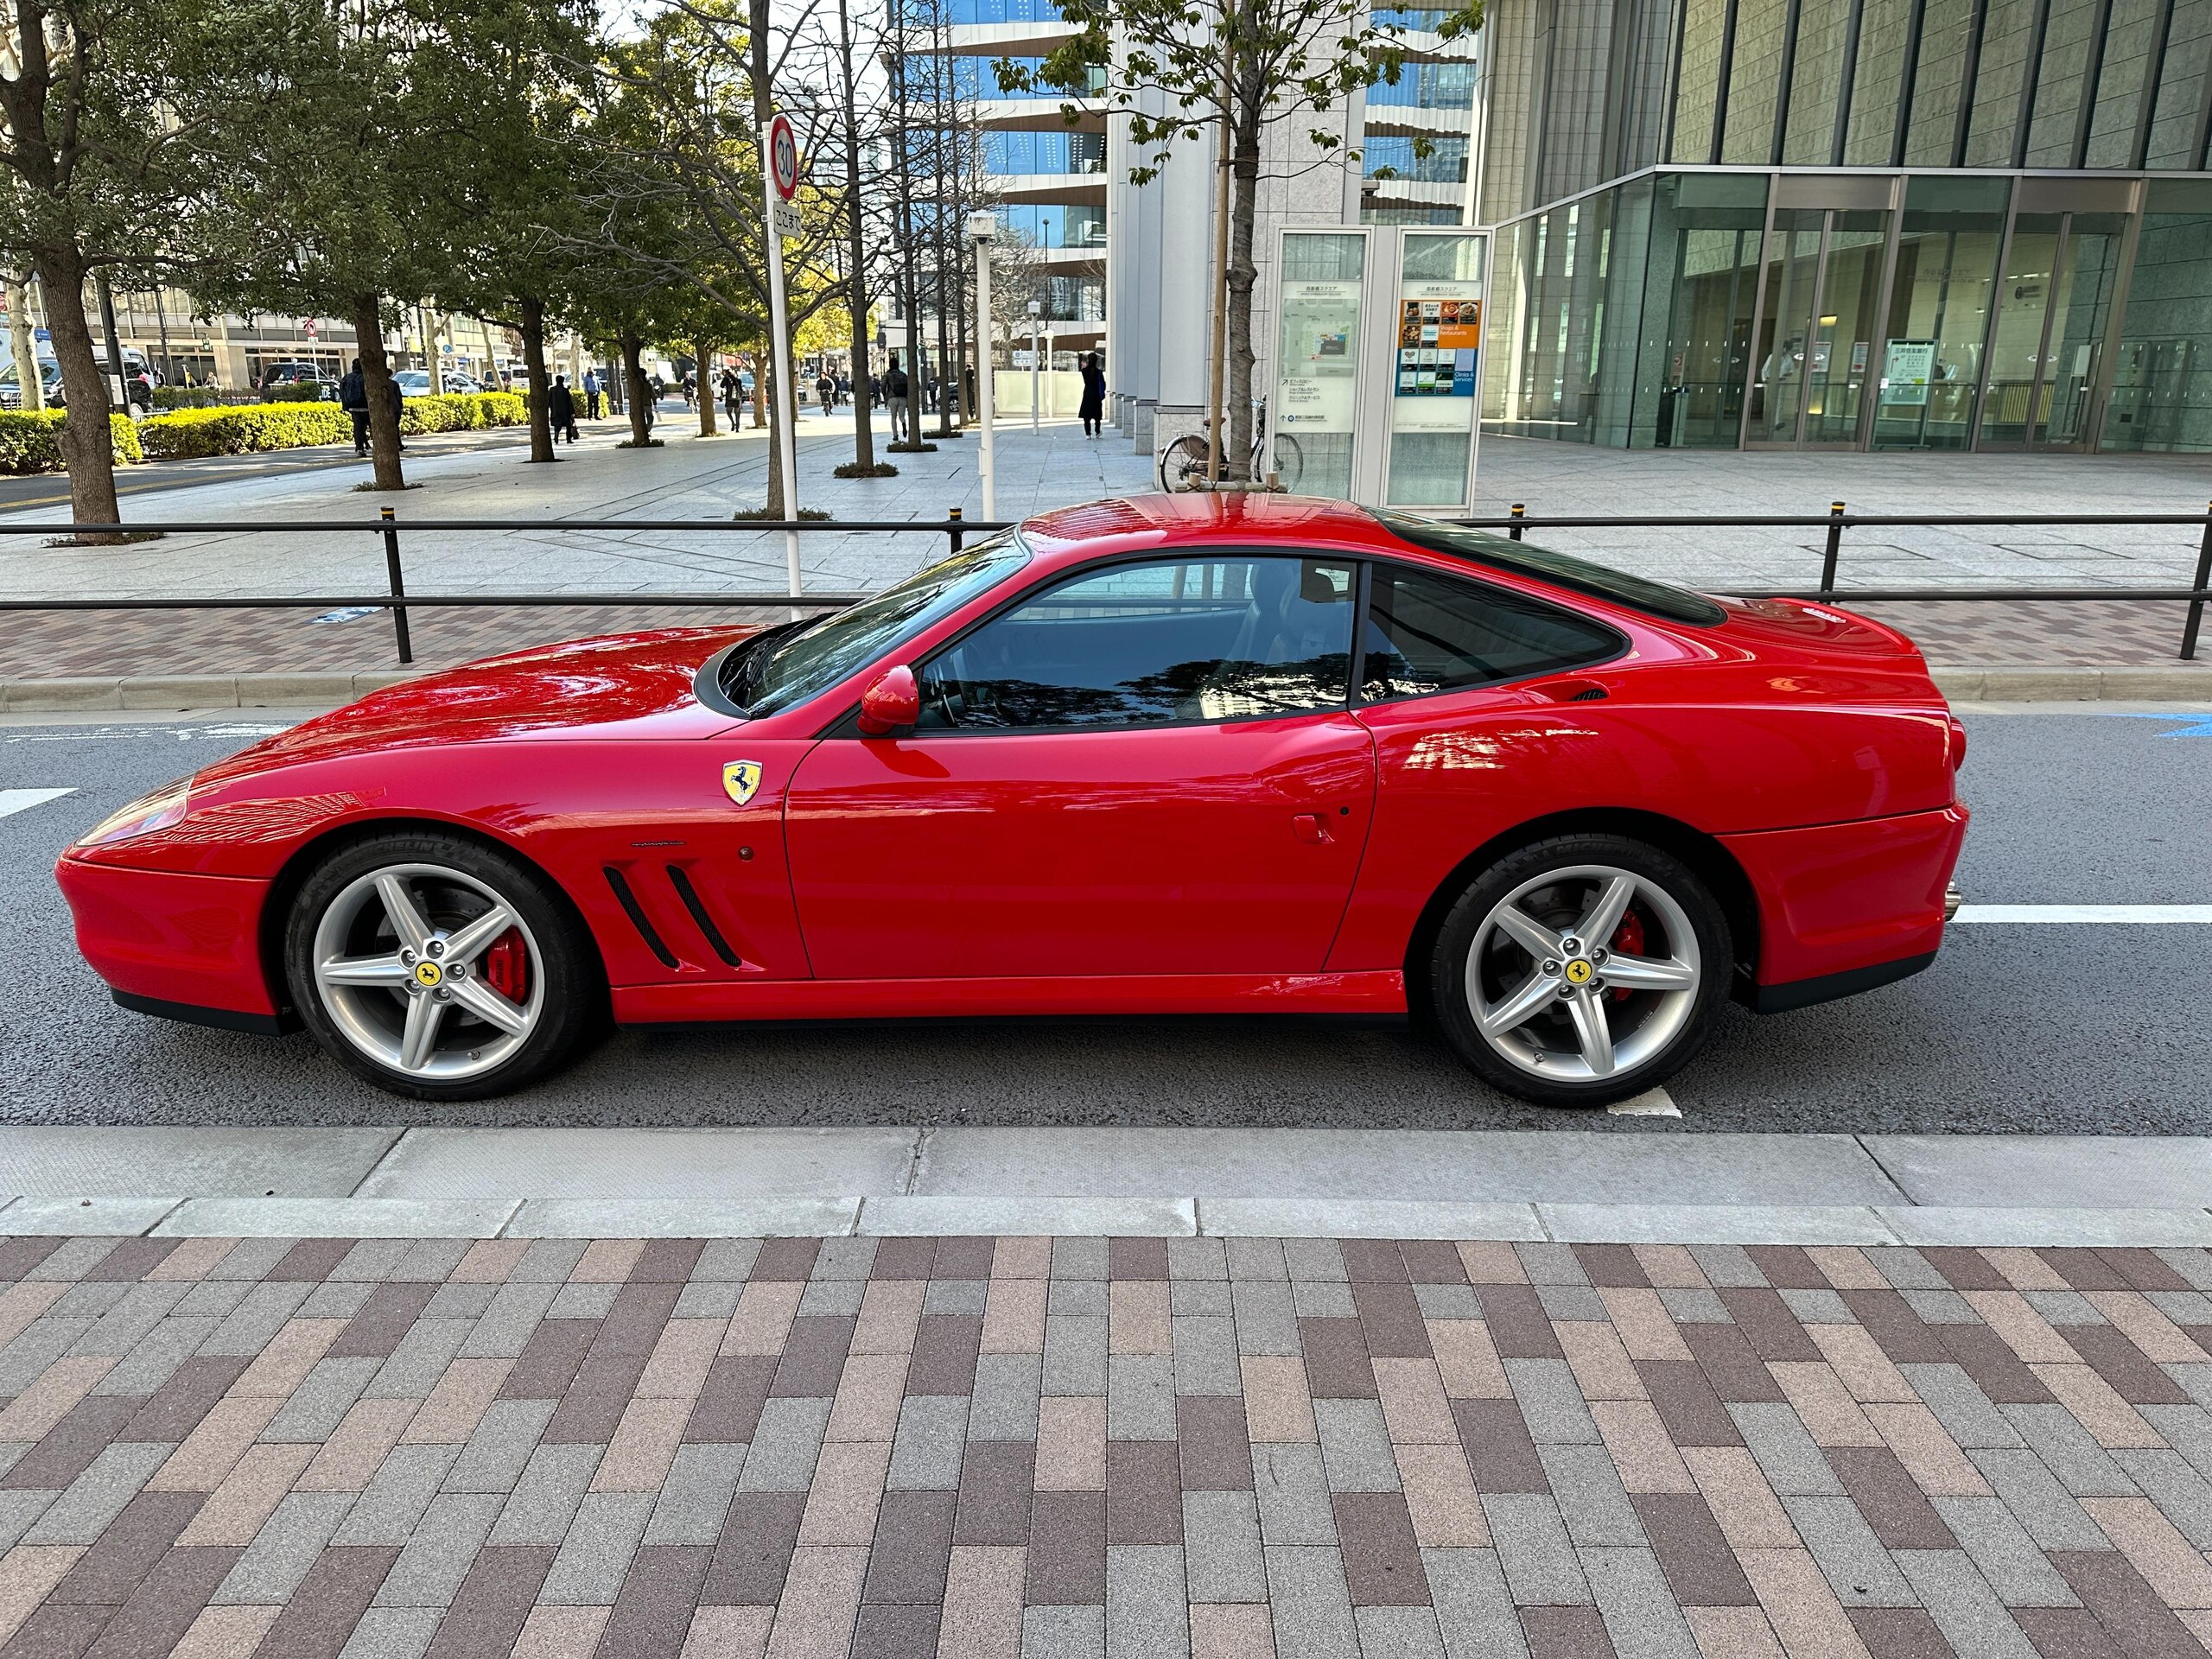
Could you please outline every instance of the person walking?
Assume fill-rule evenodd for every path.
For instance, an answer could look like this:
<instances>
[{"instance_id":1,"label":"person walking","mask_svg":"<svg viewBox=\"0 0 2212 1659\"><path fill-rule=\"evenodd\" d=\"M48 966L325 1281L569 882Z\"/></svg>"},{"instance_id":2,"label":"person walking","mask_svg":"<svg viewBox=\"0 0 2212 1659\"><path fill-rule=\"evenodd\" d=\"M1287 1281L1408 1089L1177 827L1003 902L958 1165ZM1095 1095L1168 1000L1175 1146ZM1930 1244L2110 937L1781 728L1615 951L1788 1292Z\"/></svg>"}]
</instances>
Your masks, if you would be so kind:
<instances>
[{"instance_id":1,"label":"person walking","mask_svg":"<svg viewBox=\"0 0 2212 1659\"><path fill-rule=\"evenodd\" d=\"M365 383L359 359L354 359L349 371L340 381L338 401L351 418L357 457L366 457L370 452L370 407L365 391Z\"/></svg>"},{"instance_id":2,"label":"person walking","mask_svg":"<svg viewBox=\"0 0 2212 1659\"><path fill-rule=\"evenodd\" d=\"M602 390L595 366L586 369L582 384L585 402L585 416L595 421L601 418Z\"/></svg>"},{"instance_id":3,"label":"person walking","mask_svg":"<svg viewBox=\"0 0 2212 1659\"><path fill-rule=\"evenodd\" d=\"M402 430L404 410L404 395L396 378L388 378L385 384L387 395L386 399L394 426L397 449L404 453L407 447L399 436Z\"/></svg>"},{"instance_id":4,"label":"person walking","mask_svg":"<svg viewBox=\"0 0 2212 1659\"><path fill-rule=\"evenodd\" d=\"M548 391L547 409L553 435L572 445L578 441L575 396L566 383L565 376L556 376L553 385Z\"/></svg>"},{"instance_id":5,"label":"person walking","mask_svg":"<svg viewBox=\"0 0 2212 1659\"><path fill-rule=\"evenodd\" d=\"M1087 437L1099 436L1102 429L1106 384L1099 353L1094 352L1084 355L1080 369L1083 393L1078 412Z\"/></svg>"},{"instance_id":6,"label":"person walking","mask_svg":"<svg viewBox=\"0 0 2212 1659\"><path fill-rule=\"evenodd\" d=\"M900 365L898 356L894 353L889 359L888 366L882 378L882 386L888 410L893 442L912 442L909 379Z\"/></svg>"},{"instance_id":7,"label":"person walking","mask_svg":"<svg viewBox=\"0 0 2212 1659\"><path fill-rule=\"evenodd\" d=\"M734 434L740 428L740 417L744 393L743 384L734 367L725 365L721 372L720 385L721 399L731 431Z\"/></svg>"}]
</instances>

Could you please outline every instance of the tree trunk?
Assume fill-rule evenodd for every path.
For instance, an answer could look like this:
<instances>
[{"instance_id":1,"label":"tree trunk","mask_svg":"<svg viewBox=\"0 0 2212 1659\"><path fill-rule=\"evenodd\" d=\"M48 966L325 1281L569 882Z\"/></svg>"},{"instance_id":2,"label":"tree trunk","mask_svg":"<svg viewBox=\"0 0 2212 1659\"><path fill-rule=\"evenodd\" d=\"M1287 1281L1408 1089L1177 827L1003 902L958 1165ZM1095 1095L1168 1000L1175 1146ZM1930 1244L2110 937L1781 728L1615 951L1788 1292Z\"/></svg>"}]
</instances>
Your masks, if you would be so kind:
<instances>
[{"instance_id":1,"label":"tree trunk","mask_svg":"<svg viewBox=\"0 0 2212 1659\"><path fill-rule=\"evenodd\" d=\"M643 448L649 442L652 396L641 363L642 339L633 332L625 332L620 338L622 368L626 387L632 447Z\"/></svg>"},{"instance_id":2,"label":"tree trunk","mask_svg":"<svg viewBox=\"0 0 2212 1659\"><path fill-rule=\"evenodd\" d=\"M62 392L69 413L57 437L70 483L73 520L84 524L120 523L115 475L107 383L94 355L83 298L86 272L82 257L73 244L36 249L33 259L46 296L48 327L62 375Z\"/></svg>"},{"instance_id":3,"label":"tree trunk","mask_svg":"<svg viewBox=\"0 0 2212 1659\"><path fill-rule=\"evenodd\" d=\"M763 138L774 114L770 49L772 17L770 0L747 0L748 64L756 138ZM774 344L760 355L756 372L772 409L789 409L795 427L797 404L791 397L790 365ZM781 448L772 431L769 445L766 507L771 518L785 516ZM764 143L758 160L764 177L771 169ZM764 245L764 258L776 257L780 250L772 242Z\"/></svg>"},{"instance_id":4,"label":"tree trunk","mask_svg":"<svg viewBox=\"0 0 2212 1659\"><path fill-rule=\"evenodd\" d=\"M706 341L694 341L694 353L696 359L697 404L700 424L699 436L712 437L716 435L715 391L709 370L709 361L714 347Z\"/></svg>"},{"instance_id":5,"label":"tree trunk","mask_svg":"<svg viewBox=\"0 0 2212 1659\"><path fill-rule=\"evenodd\" d=\"M1254 259L1256 200L1260 168L1260 142L1257 124L1237 122L1231 165L1236 187L1232 200L1229 273L1229 445L1223 460L1223 476L1231 481L1252 481L1251 448L1253 416L1251 391L1256 358L1252 340L1253 301L1257 273Z\"/></svg>"},{"instance_id":6,"label":"tree trunk","mask_svg":"<svg viewBox=\"0 0 2212 1659\"><path fill-rule=\"evenodd\" d=\"M33 325L29 308L29 290L26 283L10 276L6 286L10 314L12 355L17 369L21 410L35 412L45 408L43 377L37 358Z\"/></svg>"},{"instance_id":7,"label":"tree trunk","mask_svg":"<svg viewBox=\"0 0 2212 1659\"><path fill-rule=\"evenodd\" d=\"M626 407L623 372L620 365L622 360L620 340L602 342L596 353L600 359L615 366L601 375L608 410L616 416L625 416Z\"/></svg>"},{"instance_id":8,"label":"tree trunk","mask_svg":"<svg viewBox=\"0 0 2212 1659\"><path fill-rule=\"evenodd\" d=\"M398 398L385 345L378 296L372 294L357 296L352 308L364 382L364 392L368 403L374 489L397 491L406 488L399 452L401 439ZM441 383L434 372L433 385Z\"/></svg>"},{"instance_id":9,"label":"tree trunk","mask_svg":"<svg viewBox=\"0 0 2212 1659\"><path fill-rule=\"evenodd\" d=\"M848 294L850 324L850 375L852 380L855 465L862 469L873 467L872 400L869 391L868 292L865 275L868 266L861 190L861 137L848 0L838 0L839 53L842 80L849 260Z\"/></svg>"},{"instance_id":10,"label":"tree trunk","mask_svg":"<svg viewBox=\"0 0 2212 1659\"><path fill-rule=\"evenodd\" d=\"M528 412L531 462L556 461L549 405L550 384L545 353L545 305L542 299L525 297L521 300L520 328L525 364L529 404Z\"/></svg>"}]
</instances>

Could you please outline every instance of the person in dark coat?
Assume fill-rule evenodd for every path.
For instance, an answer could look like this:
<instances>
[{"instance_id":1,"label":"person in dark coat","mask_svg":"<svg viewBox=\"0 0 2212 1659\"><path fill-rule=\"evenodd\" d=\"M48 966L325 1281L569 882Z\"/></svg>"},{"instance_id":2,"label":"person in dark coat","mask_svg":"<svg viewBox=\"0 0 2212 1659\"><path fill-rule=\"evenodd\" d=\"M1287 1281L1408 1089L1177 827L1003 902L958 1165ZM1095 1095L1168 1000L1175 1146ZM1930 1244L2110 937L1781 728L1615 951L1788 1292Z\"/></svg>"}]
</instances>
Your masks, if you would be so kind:
<instances>
[{"instance_id":1,"label":"person in dark coat","mask_svg":"<svg viewBox=\"0 0 2212 1659\"><path fill-rule=\"evenodd\" d=\"M1105 378L1098 353L1093 352L1084 356L1080 371L1084 390L1079 411L1086 436L1098 436L1103 428L1103 402L1106 390Z\"/></svg>"},{"instance_id":2,"label":"person in dark coat","mask_svg":"<svg viewBox=\"0 0 2212 1659\"><path fill-rule=\"evenodd\" d=\"M404 395L396 378L392 378L386 380L387 398L394 427L397 449L403 452L407 448L403 440L398 438L404 415Z\"/></svg>"},{"instance_id":3,"label":"person in dark coat","mask_svg":"<svg viewBox=\"0 0 2212 1659\"><path fill-rule=\"evenodd\" d=\"M341 407L351 417L357 456L367 456L370 451L370 407L365 390L365 382L359 361L357 358L339 384L339 398Z\"/></svg>"},{"instance_id":4,"label":"person in dark coat","mask_svg":"<svg viewBox=\"0 0 2212 1659\"><path fill-rule=\"evenodd\" d=\"M578 439L575 399L563 376L557 376L548 393L547 409L553 435L573 445Z\"/></svg>"}]
</instances>

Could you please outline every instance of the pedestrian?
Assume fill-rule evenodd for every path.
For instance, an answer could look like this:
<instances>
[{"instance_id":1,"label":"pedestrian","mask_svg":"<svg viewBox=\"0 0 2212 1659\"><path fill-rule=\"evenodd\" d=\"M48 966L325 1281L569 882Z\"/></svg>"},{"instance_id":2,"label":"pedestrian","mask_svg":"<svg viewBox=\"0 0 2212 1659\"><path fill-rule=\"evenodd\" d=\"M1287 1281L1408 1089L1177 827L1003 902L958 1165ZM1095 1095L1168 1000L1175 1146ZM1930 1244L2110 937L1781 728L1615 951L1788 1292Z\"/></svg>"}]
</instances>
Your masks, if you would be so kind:
<instances>
[{"instance_id":1,"label":"pedestrian","mask_svg":"<svg viewBox=\"0 0 2212 1659\"><path fill-rule=\"evenodd\" d=\"M739 429L743 392L742 382L734 368L726 365L721 372L721 394L730 429L734 432Z\"/></svg>"},{"instance_id":2,"label":"pedestrian","mask_svg":"<svg viewBox=\"0 0 2212 1659\"><path fill-rule=\"evenodd\" d=\"M1102 430L1106 383L1099 353L1092 352L1083 356L1080 370L1083 394L1078 411L1087 437L1099 436Z\"/></svg>"},{"instance_id":3,"label":"pedestrian","mask_svg":"<svg viewBox=\"0 0 2212 1659\"><path fill-rule=\"evenodd\" d=\"M396 378L388 377L385 384L388 404L394 427L397 448L404 453L407 447L400 437L404 411L403 394Z\"/></svg>"},{"instance_id":4,"label":"pedestrian","mask_svg":"<svg viewBox=\"0 0 2212 1659\"><path fill-rule=\"evenodd\" d=\"M556 376L554 384L548 392L547 410L553 435L557 441L565 435L565 441L572 445L578 441L575 397L566 382L565 376Z\"/></svg>"},{"instance_id":5,"label":"pedestrian","mask_svg":"<svg viewBox=\"0 0 2212 1659\"><path fill-rule=\"evenodd\" d=\"M601 418L602 391L601 380L595 366L586 369L582 385L585 399L585 413L587 417L595 421Z\"/></svg>"},{"instance_id":6,"label":"pedestrian","mask_svg":"<svg viewBox=\"0 0 2212 1659\"><path fill-rule=\"evenodd\" d=\"M869 407L872 411L881 407L883 397L882 377L871 373L868 378Z\"/></svg>"},{"instance_id":7,"label":"pedestrian","mask_svg":"<svg viewBox=\"0 0 2212 1659\"><path fill-rule=\"evenodd\" d=\"M370 454L370 408L359 359L353 359L350 370L340 381L339 398L341 407L351 417L357 456L365 457Z\"/></svg>"},{"instance_id":8,"label":"pedestrian","mask_svg":"<svg viewBox=\"0 0 2212 1659\"><path fill-rule=\"evenodd\" d=\"M820 372L816 382L816 389L824 416L828 415L834 410L835 403L836 382L826 368Z\"/></svg>"},{"instance_id":9,"label":"pedestrian","mask_svg":"<svg viewBox=\"0 0 2212 1659\"><path fill-rule=\"evenodd\" d=\"M893 442L911 442L912 423L910 410L910 384L896 353L893 353L882 379L882 387L888 410Z\"/></svg>"}]
</instances>

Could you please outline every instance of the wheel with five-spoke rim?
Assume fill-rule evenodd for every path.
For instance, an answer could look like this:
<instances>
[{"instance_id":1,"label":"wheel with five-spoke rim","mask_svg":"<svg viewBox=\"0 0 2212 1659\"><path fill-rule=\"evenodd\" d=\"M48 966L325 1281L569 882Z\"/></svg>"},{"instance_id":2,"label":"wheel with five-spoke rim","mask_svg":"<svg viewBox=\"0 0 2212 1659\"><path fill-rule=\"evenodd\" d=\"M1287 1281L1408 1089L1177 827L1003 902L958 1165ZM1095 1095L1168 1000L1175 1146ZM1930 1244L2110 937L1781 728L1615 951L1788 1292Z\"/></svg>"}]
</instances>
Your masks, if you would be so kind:
<instances>
[{"instance_id":1,"label":"wheel with five-spoke rim","mask_svg":"<svg viewBox=\"0 0 2212 1659\"><path fill-rule=\"evenodd\" d=\"M393 1091L429 1099L473 1099L520 1088L563 1063L594 1029L604 1000L594 954L569 906L521 861L461 837L429 833L385 836L345 848L308 877L293 905L286 935L286 970L295 1007L323 1046L348 1068Z\"/></svg>"},{"instance_id":2,"label":"wheel with five-spoke rim","mask_svg":"<svg viewBox=\"0 0 2212 1659\"><path fill-rule=\"evenodd\" d=\"M1698 875L1672 855L1624 837L1590 835L1556 838L1519 849L1477 877L1459 897L1438 936L1428 974L1440 1025L1467 1065L1499 1090L1542 1105L1599 1105L1647 1090L1683 1066L1704 1044L1732 970L1732 953L1726 917Z\"/></svg>"}]
</instances>

